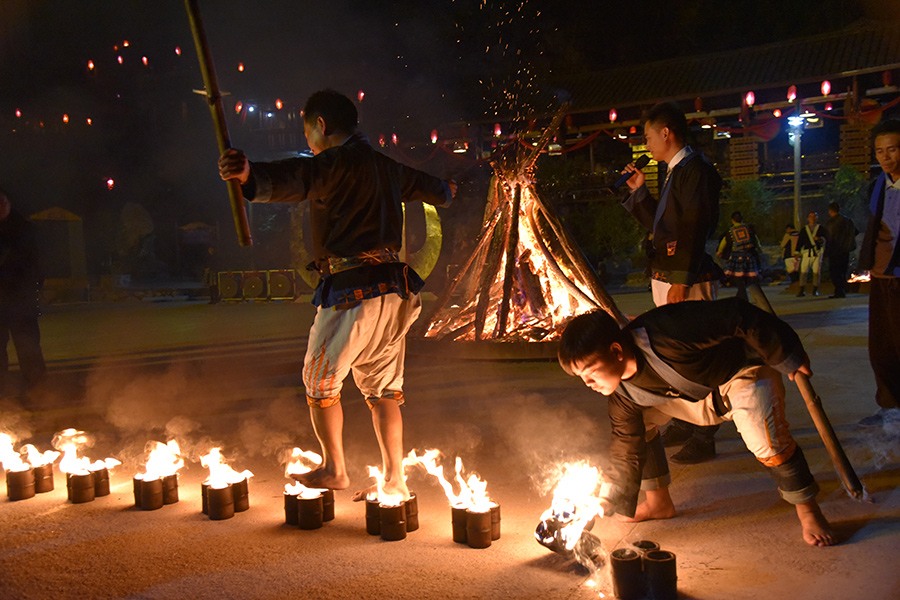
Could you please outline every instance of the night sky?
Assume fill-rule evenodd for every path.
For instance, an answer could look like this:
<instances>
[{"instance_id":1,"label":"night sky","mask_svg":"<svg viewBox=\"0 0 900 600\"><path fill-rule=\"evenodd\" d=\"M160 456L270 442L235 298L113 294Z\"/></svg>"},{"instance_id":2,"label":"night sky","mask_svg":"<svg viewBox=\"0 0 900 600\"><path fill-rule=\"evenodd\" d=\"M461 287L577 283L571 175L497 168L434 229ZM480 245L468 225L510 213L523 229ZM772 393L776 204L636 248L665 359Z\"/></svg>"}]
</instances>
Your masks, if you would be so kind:
<instances>
[{"instance_id":1,"label":"night sky","mask_svg":"<svg viewBox=\"0 0 900 600\"><path fill-rule=\"evenodd\" d=\"M406 144L426 143L432 129L458 122L518 118L550 109L567 95L566 78L594 70L704 52L730 49L833 30L863 17L878 17L889 3L845 0L761 0L751 3L727 3L711 0L627 3L598 2L442 0L383 2L339 0L208 0L200 4L222 91L228 92L226 111L238 101L261 106L281 98L286 110L299 109L311 91L329 86L353 97L362 89L361 129L372 137L394 133ZM143 205L157 222L181 224L202 220L229 218L223 188L215 172L216 144L206 103L191 90L203 88L183 1L175 0L0 0L0 82L0 132L5 157L0 163L0 185L26 215L58 205L85 217L89 237L104 236L127 201ZM232 145L252 149L236 114L230 112ZM105 183L111 176L116 184L110 191Z\"/></svg>"}]
</instances>

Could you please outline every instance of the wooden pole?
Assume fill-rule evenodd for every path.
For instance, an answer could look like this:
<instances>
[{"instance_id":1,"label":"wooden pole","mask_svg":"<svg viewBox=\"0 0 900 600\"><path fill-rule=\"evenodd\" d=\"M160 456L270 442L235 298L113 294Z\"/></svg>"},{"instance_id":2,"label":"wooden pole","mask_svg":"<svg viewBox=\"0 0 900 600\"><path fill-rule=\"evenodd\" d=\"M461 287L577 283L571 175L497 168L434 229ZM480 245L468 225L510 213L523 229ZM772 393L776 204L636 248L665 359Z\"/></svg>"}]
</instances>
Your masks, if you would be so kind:
<instances>
[{"instance_id":1,"label":"wooden pole","mask_svg":"<svg viewBox=\"0 0 900 600\"><path fill-rule=\"evenodd\" d=\"M794 375L794 380L798 387L819 434L841 480L843 486L849 495L858 500L867 500L868 496L847 457L825 413L820 399L815 392L807 376L799 372Z\"/></svg>"},{"instance_id":2,"label":"wooden pole","mask_svg":"<svg viewBox=\"0 0 900 600\"><path fill-rule=\"evenodd\" d=\"M184 0L190 22L191 28L206 92L206 97L212 116L220 154L231 148L231 144L227 128L221 94L218 85L213 63L201 17L197 0ZM230 201L239 244L243 246L252 246L252 239L246 209L240 186L235 179L225 181L228 187Z\"/></svg>"}]
</instances>

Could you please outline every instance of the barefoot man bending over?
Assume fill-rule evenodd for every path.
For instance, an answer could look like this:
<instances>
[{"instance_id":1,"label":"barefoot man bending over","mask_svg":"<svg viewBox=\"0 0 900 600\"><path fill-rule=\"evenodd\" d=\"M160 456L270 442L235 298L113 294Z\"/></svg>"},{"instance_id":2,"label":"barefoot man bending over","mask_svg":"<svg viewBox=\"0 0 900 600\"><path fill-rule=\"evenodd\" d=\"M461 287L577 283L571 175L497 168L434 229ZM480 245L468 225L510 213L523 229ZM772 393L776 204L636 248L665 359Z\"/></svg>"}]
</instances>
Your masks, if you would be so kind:
<instances>
[{"instance_id":1,"label":"barefoot man bending over","mask_svg":"<svg viewBox=\"0 0 900 600\"><path fill-rule=\"evenodd\" d=\"M257 202L298 202L309 200L311 240L315 267L321 277L312 301L318 308L310 333L302 375L313 426L325 459L319 469L293 477L309 488L346 489L350 484L342 448L343 414L340 402L342 384L349 372L368 403L382 456L386 492L409 497L402 470L402 418L405 336L421 310L419 292L425 282L398 256L402 241L404 201L420 201L447 207L455 193L456 185L405 166L375 151L364 135L356 132L358 113L352 101L340 93L328 89L311 95L303 111L305 137L314 156L292 158L277 162L250 162L240 150L228 150L218 159L221 178L239 180L245 199ZM353 498L362 500L364 491Z\"/></svg>"},{"instance_id":2,"label":"barefoot man bending over","mask_svg":"<svg viewBox=\"0 0 900 600\"><path fill-rule=\"evenodd\" d=\"M809 360L796 333L785 322L737 298L711 302L688 302L665 305L646 312L621 330L613 318L599 309L570 320L560 342L559 363L568 374L580 377L589 388L609 397L609 413L612 429L610 468L606 475L610 490L603 500L607 512L627 521L672 518L677 512L667 488L671 480L658 428L674 417L699 425L710 425L733 420L746 445L772 476L782 498L796 507L804 541L813 546L830 546L837 542L815 499L818 488L800 448L792 438L785 416L782 372L792 378L798 372L811 375ZM645 492L645 501L637 505L639 489Z\"/></svg>"}]
</instances>

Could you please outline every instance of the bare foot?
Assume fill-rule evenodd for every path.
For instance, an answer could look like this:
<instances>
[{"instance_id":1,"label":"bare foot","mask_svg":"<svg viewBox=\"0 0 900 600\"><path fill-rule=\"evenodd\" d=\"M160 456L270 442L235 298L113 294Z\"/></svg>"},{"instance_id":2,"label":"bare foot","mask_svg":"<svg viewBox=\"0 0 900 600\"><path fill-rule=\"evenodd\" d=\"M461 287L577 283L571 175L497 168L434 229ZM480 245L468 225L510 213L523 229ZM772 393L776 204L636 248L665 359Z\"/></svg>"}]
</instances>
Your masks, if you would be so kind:
<instances>
[{"instance_id":1,"label":"bare foot","mask_svg":"<svg viewBox=\"0 0 900 600\"><path fill-rule=\"evenodd\" d=\"M350 481L348 475L337 475L323 468L319 468L308 472L300 474L292 474L291 477L306 487L314 489L321 489L342 490L348 488Z\"/></svg>"},{"instance_id":2,"label":"bare foot","mask_svg":"<svg viewBox=\"0 0 900 600\"><path fill-rule=\"evenodd\" d=\"M616 518L623 522L640 522L648 520L667 519L671 518L675 516L675 508L667 488L661 488L657 490L647 491L645 501L639 504L636 508L634 517L629 517L617 514Z\"/></svg>"},{"instance_id":3,"label":"bare foot","mask_svg":"<svg viewBox=\"0 0 900 600\"><path fill-rule=\"evenodd\" d=\"M832 528L816 503L814 501L811 503L797 504L796 509L801 525L803 538L806 543L812 546L829 546L837 544Z\"/></svg>"},{"instance_id":4,"label":"bare foot","mask_svg":"<svg viewBox=\"0 0 900 600\"><path fill-rule=\"evenodd\" d=\"M410 494L405 482L398 485L391 481L385 481L383 488L385 494L391 496L401 496L404 502L410 498ZM365 500L369 494L376 495L378 490L377 485L372 486L356 492L351 497L352 501L357 502Z\"/></svg>"}]
</instances>

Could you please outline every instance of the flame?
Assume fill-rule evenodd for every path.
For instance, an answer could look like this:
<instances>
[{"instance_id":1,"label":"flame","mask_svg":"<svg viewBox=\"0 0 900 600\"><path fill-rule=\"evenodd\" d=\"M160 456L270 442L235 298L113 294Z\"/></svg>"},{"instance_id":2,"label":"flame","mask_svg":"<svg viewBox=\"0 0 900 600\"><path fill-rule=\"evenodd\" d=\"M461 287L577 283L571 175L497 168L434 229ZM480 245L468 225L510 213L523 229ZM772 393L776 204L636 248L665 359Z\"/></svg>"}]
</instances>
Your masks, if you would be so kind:
<instances>
[{"instance_id":1,"label":"flame","mask_svg":"<svg viewBox=\"0 0 900 600\"><path fill-rule=\"evenodd\" d=\"M10 471L25 471L32 467L22 459L21 454L13 449L13 438L9 435L5 433L0 433L0 462L5 470Z\"/></svg>"},{"instance_id":2,"label":"flame","mask_svg":"<svg viewBox=\"0 0 900 600\"><path fill-rule=\"evenodd\" d=\"M459 489L458 493L454 491L453 485L445 478L443 466L438 465L438 459L441 455L440 451L436 449L426 450L420 457L413 449L403 461L404 468L408 466L419 465L436 478L443 489L452 507L466 508L474 512L488 512L495 503L491 501L486 491L487 483L473 472L465 479L463 475L463 463L461 458L457 457L455 461L455 481ZM373 468L369 466L370 474Z\"/></svg>"},{"instance_id":3,"label":"flame","mask_svg":"<svg viewBox=\"0 0 900 600\"><path fill-rule=\"evenodd\" d=\"M384 476L379 468L372 466L368 466L368 475L376 480L377 486L377 491L375 494L369 493L366 499L370 501L377 499L380 504L386 506L399 506L404 502L404 498L402 494L391 494L385 491L384 486Z\"/></svg>"},{"instance_id":4,"label":"flame","mask_svg":"<svg viewBox=\"0 0 900 600\"><path fill-rule=\"evenodd\" d=\"M602 517L604 512L600 502L600 490L602 486L602 472L584 460L574 464L564 463L561 477L554 488L551 506L542 515L541 520L545 522L554 519L561 525L557 530L567 550L573 550L581 537L582 533L595 517Z\"/></svg>"},{"instance_id":5,"label":"flame","mask_svg":"<svg viewBox=\"0 0 900 600\"><path fill-rule=\"evenodd\" d=\"M59 465L62 472L68 474L77 474L82 475L105 468L111 469L122 463L115 458L108 458L91 462L90 459L79 455L83 447L92 445L92 440L82 431L70 428L55 434L51 442L53 447L62 452L62 458Z\"/></svg>"},{"instance_id":6,"label":"flame","mask_svg":"<svg viewBox=\"0 0 900 600\"><path fill-rule=\"evenodd\" d=\"M858 283L869 282L871 279L871 275L870 271L863 271L858 273L854 272L848 280L847 283Z\"/></svg>"},{"instance_id":7,"label":"flame","mask_svg":"<svg viewBox=\"0 0 900 600\"><path fill-rule=\"evenodd\" d=\"M289 477L293 474L301 474L309 472L314 468L322 464L322 457L317 453L310 451L305 451L295 446L291 451L285 469L285 476ZM285 493L291 495L298 495L302 498L307 499L315 498L326 490L323 489L309 488L297 481L293 483L285 484L284 489Z\"/></svg>"},{"instance_id":8,"label":"flame","mask_svg":"<svg viewBox=\"0 0 900 600\"><path fill-rule=\"evenodd\" d=\"M253 476L253 473L248 470L239 473L226 464L221 453L221 448L212 448L208 454L201 457L201 465L209 469L210 474L206 481L210 488L219 489L223 488Z\"/></svg>"},{"instance_id":9,"label":"flame","mask_svg":"<svg viewBox=\"0 0 900 600\"><path fill-rule=\"evenodd\" d=\"M144 467L144 473L140 474L140 478L145 481L151 481L173 475L184 466L184 460L180 456L181 451L178 443L174 440L171 440L165 444L157 441L148 442L147 447L148 457Z\"/></svg>"},{"instance_id":10,"label":"flame","mask_svg":"<svg viewBox=\"0 0 900 600\"><path fill-rule=\"evenodd\" d=\"M60 454L58 451L48 450L42 453L33 445L27 444L20 450L25 452L27 457L27 462L33 467L39 467L53 463Z\"/></svg>"}]
</instances>

